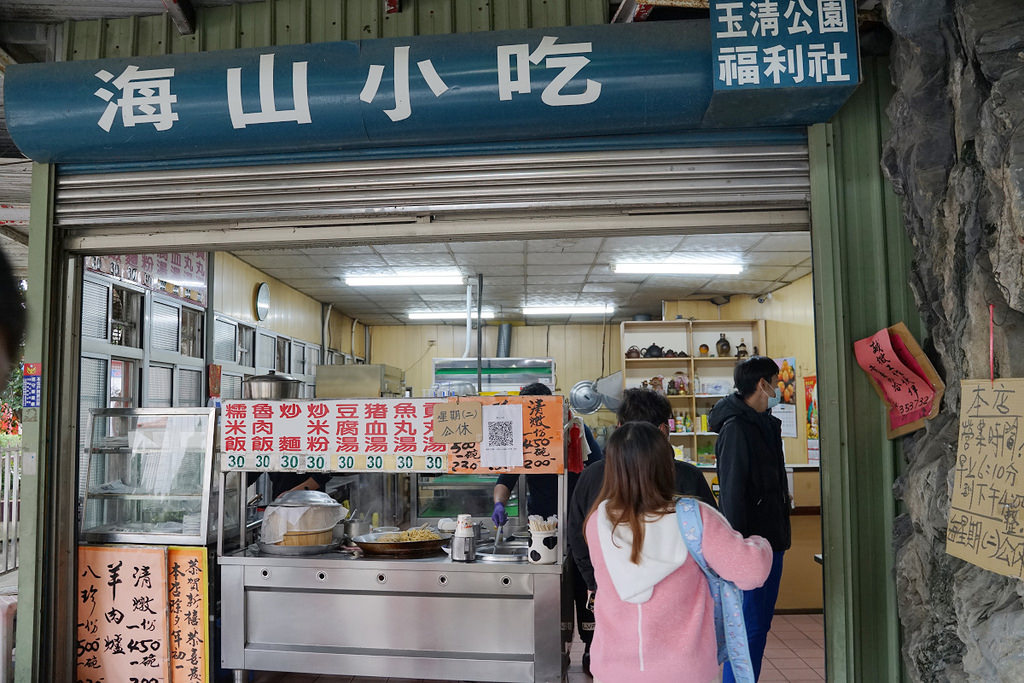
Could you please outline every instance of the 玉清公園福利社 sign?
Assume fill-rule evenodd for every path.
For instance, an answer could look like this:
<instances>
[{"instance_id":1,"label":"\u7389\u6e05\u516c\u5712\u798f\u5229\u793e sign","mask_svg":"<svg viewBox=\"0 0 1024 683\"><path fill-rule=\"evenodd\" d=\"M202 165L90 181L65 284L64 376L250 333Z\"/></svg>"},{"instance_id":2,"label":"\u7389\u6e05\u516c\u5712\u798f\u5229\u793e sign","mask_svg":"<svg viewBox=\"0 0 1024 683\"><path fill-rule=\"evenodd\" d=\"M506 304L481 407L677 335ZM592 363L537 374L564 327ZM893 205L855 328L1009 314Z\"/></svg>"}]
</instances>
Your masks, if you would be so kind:
<instances>
[{"instance_id":1,"label":"\u7389\u6e05\u516c\u5712\u798f\u5229\u793e sign","mask_svg":"<svg viewBox=\"0 0 1024 683\"><path fill-rule=\"evenodd\" d=\"M55 163L107 163L444 144L684 131L705 128L804 125L828 119L858 83L855 25L848 25L842 44L853 55L842 63L844 80L830 78L837 68L835 60L807 62L806 79L817 86L810 92L791 82L767 88L778 70L767 56L758 55L759 85L750 90L749 45L735 60L736 83L747 92L768 92L774 114L758 110L710 111L717 74L733 72L713 52L722 21L659 22L639 25L605 25L281 46L214 52L9 66L5 79L5 106L9 130L20 150L35 161ZM777 46L766 38L751 44L762 55L791 49L781 36Z\"/></svg>"}]
</instances>

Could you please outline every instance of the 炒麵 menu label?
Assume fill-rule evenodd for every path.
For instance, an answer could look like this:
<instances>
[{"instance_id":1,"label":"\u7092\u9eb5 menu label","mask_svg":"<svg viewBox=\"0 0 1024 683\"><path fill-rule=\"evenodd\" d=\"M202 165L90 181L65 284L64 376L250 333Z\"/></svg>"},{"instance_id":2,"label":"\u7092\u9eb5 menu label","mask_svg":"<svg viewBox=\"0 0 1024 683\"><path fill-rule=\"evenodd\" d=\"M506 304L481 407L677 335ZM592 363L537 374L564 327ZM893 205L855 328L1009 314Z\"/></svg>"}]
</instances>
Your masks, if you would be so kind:
<instances>
[{"instance_id":1,"label":"\u7092\u9eb5 menu label","mask_svg":"<svg viewBox=\"0 0 1024 683\"><path fill-rule=\"evenodd\" d=\"M1018 434L1024 412L1024 379L1002 380L966 380L961 383L961 402L960 429L953 490L947 530L946 549L948 553L996 573L1019 578L1024 577L1024 472L1024 451Z\"/></svg>"}]
</instances>

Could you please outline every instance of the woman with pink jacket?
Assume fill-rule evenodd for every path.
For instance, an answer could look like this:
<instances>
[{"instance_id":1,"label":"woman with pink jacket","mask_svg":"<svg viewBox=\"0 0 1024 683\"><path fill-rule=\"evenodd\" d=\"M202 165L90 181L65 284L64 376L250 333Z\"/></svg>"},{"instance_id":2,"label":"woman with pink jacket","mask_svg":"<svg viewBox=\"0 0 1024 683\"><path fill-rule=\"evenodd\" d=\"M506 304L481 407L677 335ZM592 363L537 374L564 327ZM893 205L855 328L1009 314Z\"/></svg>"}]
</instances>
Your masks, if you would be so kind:
<instances>
[{"instance_id":1,"label":"woman with pink jacket","mask_svg":"<svg viewBox=\"0 0 1024 683\"><path fill-rule=\"evenodd\" d=\"M585 526L585 534L592 558L598 590L595 597L596 628L591 651L591 670L596 680L605 683L709 683L719 676L713 602L704 573L688 552L676 521L672 448L657 427L632 421L621 426L609 438L605 452L604 484ZM716 510L700 502L703 531L702 552L710 568L745 591L764 583L771 568L772 552L769 543L758 535L743 539Z\"/></svg>"}]
</instances>

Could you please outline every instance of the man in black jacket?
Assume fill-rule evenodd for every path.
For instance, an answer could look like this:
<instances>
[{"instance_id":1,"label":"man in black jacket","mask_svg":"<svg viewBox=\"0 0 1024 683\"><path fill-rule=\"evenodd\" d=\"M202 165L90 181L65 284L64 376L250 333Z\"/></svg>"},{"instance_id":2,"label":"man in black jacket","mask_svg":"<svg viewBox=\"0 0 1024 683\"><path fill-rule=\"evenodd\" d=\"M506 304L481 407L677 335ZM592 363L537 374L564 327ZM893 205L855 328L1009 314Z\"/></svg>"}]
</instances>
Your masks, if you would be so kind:
<instances>
[{"instance_id":1,"label":"man in black jacket","mask_svg":"<svg viewBox=\"0 0 1024 683\"><path fill-rule=\"evenodd\" d=\"M566 535L569 549L590 593L596 592L597 587L589 551L584 534L585 521L602 487L604 472L604 459L583 469L569 503ZM672 415L671 405L665 397L653 391L645 389L627 389L624 394L616 415L618 424L635 421L648 422L655 425L668 437L668 421ZM702 472L694 466L680 461L674 461L676 490L679 494L694 496L712 506L716 505L713 493ZM584 670L589 674L589 641L585 641Z\"/></svg>"},{"instance_id":2,"label":"man in black jacket","mask_svg":"<svg viewBox=\"0 0 1024 683\"><path fill-rule=\"evenodd\" d=\"M735 529L745 536L760 535L770 542L774 554L771 572L762 587L744 593L744 614L751 660L756 678L760 672L762 659L777 599L782 570L784 552L791 544L790 499L781 438L781 421L769 412L778 403L781 393L777 386L779 369L774 360L761 356L755 356L739 363L734 370L735 392L718 402L709 413L709 427L719 435L716 444L717 468L720 486L720 509ZM731 683L735 680L728 662L723 669L723 683Z\"/></svg>"}]
</instances>

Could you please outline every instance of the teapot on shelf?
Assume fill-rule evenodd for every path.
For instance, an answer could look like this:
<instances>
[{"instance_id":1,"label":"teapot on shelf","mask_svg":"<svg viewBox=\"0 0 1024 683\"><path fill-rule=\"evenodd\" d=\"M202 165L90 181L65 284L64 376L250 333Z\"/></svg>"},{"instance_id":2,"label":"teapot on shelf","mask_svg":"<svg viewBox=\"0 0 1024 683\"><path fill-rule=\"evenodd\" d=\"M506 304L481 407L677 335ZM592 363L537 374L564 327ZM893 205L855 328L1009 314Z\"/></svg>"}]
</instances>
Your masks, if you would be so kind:
<instances>
[{"instance_id":1,"label":"teapot on shelf","mask_svg":"<svg viewBox=\"0 0 1024 683\"><path fill-rule=\"evenodd\" d=\"M629 359L635 359L641 357L641 352L639 348L635 345L629 347L625 353L625 357Z\"/></svg>"},{"instance_id":2,"label":"teapot on shelf","mask_svg":"<svg viewBox=\"0 0 1024 683\"><path fill-rule=\"evenodd\" d=\"M674 358L678 357L678 356L677 352L672 349L668 349L664 351L664 353L663 357L668 358Z\"/></svg>"},{"instance_id":3,"label":"teapot on shelf","mask_svg":"<svg viewBox=\"0 0 1024 683\"><path fill-rule=\"evenodd\" d=\"M649 358L660 358L664 356L664 352L663 348L653 343L648 347L640 351L642 357Z\"/></svg>"}]
</instances>

